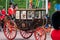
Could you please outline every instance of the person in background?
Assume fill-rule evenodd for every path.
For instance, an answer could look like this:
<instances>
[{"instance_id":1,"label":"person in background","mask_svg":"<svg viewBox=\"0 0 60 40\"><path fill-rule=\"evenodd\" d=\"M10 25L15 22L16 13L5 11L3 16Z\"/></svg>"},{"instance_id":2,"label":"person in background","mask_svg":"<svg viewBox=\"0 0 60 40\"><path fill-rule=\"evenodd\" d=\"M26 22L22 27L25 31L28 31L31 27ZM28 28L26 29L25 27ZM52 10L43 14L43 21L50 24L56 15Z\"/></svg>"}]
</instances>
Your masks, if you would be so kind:
<instances>
[{"instance_id":1,"label":"person in background","mask_svg":"<svg viewBox=\"0 0 60 40\"><path fill-rule=\"evenodd\" d=\"M2 15L6 15L6 11L4 6L3 9L1 11Z\"/></svg>"},{"instance_id":2,"label":"person in background","mask_svg":"<svg viewBox=\"0 0 60 40\"><path fill-rule=\"evenodd\" d=\"M44 21L45 19L44 23L46 20L46 24L45 22L43 26L42 26L46 33L50 33L52 27L50 19L48 16L49 15L44 15Z\"/></svg>"},{"instance_id":3,"label":"person in background","mask_svg":"<svg viewBox=\"0 0 60 40\"><path fill-rule=\"evenodd\" d=\"M4 6L1 11L2 17L1 16L2 20L3 20L6 15L6 11Z\"/></svg>"},{"instance_id":4,"label":"person in background","mask_svg":"<svg viewBox=\"0 0 60 40\"><path fill-rule=\"evenodd\" d=\"M6 14L6 11L4 6L2 10L1 11L1 15L2 13L1 19L2 23L1 24L3 29L4 24L4 21L3 20Z\"/></svg>"},{"instance_id":5,"label":"person in background","mask_svg":"<svg viewBox=\"0 0 60 40\"><path fill-rule=\"evenodd\" d=\"M13 10L14 8L14 12L13 17L14 15L13 19L15 19L16 11L18 8L17 4L15 4Z\"/></svg>"},{"instance_id":6,"label":"person in background","mask_svg":"<svg viewBox=\"0 0 60 40\"><path fill-rule=\"evenodd\" d=\"M51 36L52 40L60 40L60 11L56 11L52 16L52 24L54 29L51 31Z\"/></svg>"},{"instance_id":7,"label":"person in background","mask_svg":"<svg viewBox=\"0 0 60 40\"><path fill-rule=\"evenodd\" d=\"M17 4L15 4L13 10L14 8L14 13L15 15L16 11L18 8Z\"/></svg>"},{"instance_id":8,"label":"person in background","mask_svg":"<svg viewBox=\"0 0 60 40\"><path fill-rule=\"evenodd\" d=\"M14 9L13 10L14 6L11 2L10 5L8 9L8 14L11 18L12 19L13 19Z\"/></svg>"}]
</instances>

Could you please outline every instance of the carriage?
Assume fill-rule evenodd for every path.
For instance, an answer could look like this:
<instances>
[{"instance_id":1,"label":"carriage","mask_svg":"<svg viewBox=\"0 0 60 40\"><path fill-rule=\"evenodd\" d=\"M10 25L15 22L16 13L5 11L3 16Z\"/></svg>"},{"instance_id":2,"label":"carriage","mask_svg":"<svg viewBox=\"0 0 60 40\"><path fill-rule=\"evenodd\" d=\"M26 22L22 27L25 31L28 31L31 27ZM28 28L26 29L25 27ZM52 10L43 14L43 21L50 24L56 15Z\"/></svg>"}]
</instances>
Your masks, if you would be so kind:
<instances>
[{"instance_id":1,"label":"carriage","mask_svg":"<svg viewBox=\"0 0 60 40\"><path fill-rule=\"evenodd\" d=\"M46 38L46 34L43 28L42 29L42 25L46 24L46 19L44 19L44 17L42 16L46 15L46 9L44 8L40 9L36 8L38 9L20 9L16 10L15 19L15 20L10 19L10 17L9 16L5 16L4 21L4 30L3 28L4 33L7 38L7 39L12 40L16 37L18 30L19 30L22 37L26 39L30 38L34 32L34 36L36 40L45 40ZM43 15L43 14L44 14L44 15Z\"/></svg>"}]
</instances>

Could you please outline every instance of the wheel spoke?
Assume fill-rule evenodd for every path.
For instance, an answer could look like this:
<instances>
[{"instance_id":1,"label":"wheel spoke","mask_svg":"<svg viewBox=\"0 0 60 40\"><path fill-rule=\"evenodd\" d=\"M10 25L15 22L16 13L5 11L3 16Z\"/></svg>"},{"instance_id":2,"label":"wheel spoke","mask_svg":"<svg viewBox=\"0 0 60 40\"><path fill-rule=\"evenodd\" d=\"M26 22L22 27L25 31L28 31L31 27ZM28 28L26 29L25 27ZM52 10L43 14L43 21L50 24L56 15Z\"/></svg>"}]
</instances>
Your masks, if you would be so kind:
<instances>
[{"instance_id":1,"label":"wheel spoke","mask_svg":"<svg viewBox=\"0 0 60 40\"><path fill-rule=\"evenodd\" d=\"M32 33L29 33L24 31L20 31L21 36L26 39L30 37L31 35L32 37Z\"/></svg>"},{"instance_id":2,"label":"wheel spoke","mask_svg":"<svg viewBox=\"0 0 60 40\"><path fill-rule=\"evenodd\" d=\"M16 37L17 31L15 28L15 25L13 26L7 23L4 25L4 33L6 37L10 40L10 39L14 39Z\"/></svg>"},{"instance_id":3,"label":"wheel spoke","mask_svg":"<svg viewBox=\"0 0 60 40\"><path fill-rule=\"evenodd\" d=\"M16 28L14 26L12 29L11 27L12 31L16 31Z\"/></svg>"},{"instance_id":4,"label":"wheel spoke","mask_svg":"<svg viewBox=\"0 0 60 40\"><path fill-rule=\"evenodd\" d=\"M38 40L44 40L46 35L43 29L42 28L38 28L34 33L35 39Z\"/></svg>"},{"instance_id":5,"label":"wheel spoke","mask_svg":"<svg viewBox=\"0 0 60 40\"><path fill-rule=\"evenodd\" d=\"M10 34L8 32L7 37L11 38L10 37Z\"/></svg>"}]
</instances>

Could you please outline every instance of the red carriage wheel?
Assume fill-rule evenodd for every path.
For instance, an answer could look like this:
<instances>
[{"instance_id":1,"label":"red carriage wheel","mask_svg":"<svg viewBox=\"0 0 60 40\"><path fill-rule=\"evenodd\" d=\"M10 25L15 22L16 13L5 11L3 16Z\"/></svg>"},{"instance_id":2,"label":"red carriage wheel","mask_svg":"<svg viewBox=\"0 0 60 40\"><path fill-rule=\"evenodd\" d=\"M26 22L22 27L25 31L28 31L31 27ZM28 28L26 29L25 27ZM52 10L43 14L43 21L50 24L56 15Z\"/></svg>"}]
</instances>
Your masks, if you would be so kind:
<instances>
[{"instance_id":1,"label":"red carriage wheel","mask_svg":"<svg viewBox=\"0 0 60 40\"><path fill-rule=\"evenodd\" d=\"M35 32L34 31L35 40L45 40L46 38L46 34L43 28L37 28Z\"/></svg>"},{"instance_id":2,"label":"red carriage wheel","mask_svg":"<svg viewBox=\"0 0 60 40\"><path fill-rule=\"evenodd\" d=\"M31 37L33 33L32 32L28 32L20 30L20 33L23 38L27 39Z\"/></svg>"},{"instance_id":3,"label":"red carriage wheel","mask_svg":"<svg viewBox=\"0 0 60 40\"><path fill-rule=\"evenodd\" d=\"M11 25L10 22L8 22L4 24L4 33L7 38L7 39L11 40L15 38L17 33L16 26L14 22L13 21ZM13 25L12 26L12 24L13 24Z\"/></svg>"}]
</instances>

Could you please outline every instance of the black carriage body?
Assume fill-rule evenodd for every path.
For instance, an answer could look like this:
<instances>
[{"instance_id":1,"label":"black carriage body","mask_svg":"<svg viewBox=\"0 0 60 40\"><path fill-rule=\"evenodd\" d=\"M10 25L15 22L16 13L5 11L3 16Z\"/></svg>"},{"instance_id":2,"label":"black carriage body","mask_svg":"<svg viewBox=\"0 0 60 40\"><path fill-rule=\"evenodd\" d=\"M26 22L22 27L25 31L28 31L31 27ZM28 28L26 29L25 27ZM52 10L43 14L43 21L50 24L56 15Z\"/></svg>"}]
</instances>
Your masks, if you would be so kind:
<instances>
[{"instance_id":1,"label":"black carriage body","mask_svg":"<svg viewBox=\"0 0 60 40\"><path fill-rule=\"evenodd\" d=\"M20 10L16 10L16 14L15 18L16 20L15 21L17 25L17 28L23 30L31 30L41 26L45 23L42 22L44 21L42 15L42 11L46 11L46 9L18 9ZM45 12L45 14L46 14L46 13Z\"/></svg>"}]
</instances>

